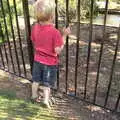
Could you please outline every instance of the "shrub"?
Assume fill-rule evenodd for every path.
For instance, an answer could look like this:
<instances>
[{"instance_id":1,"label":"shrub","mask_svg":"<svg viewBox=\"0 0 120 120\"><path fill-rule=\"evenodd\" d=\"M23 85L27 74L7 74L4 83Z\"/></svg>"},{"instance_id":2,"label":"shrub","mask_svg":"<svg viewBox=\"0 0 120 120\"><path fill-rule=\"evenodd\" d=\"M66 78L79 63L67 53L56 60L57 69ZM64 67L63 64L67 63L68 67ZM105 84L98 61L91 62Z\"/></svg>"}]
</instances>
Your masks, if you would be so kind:
<instances>
[{"instance_id":1,"label":"shrub","mask_svg":"<svg viewBox=\"0 0 120 120\"><path fill-rule=\"evenodd\" d=\"M90 12L91 4L91 0L81 0L80 10L81 14L81 19L85 19L90 17ZM77 0L70 0L69 7L69 15L70 21L75 20L77 15ZM66 0L58 0L58 4L59 8L58 6L59 16L61 16L65 17L66 11L66 5L65 4ZM97 11L98 7L95 2L95 0L94 0L94 3L93 14L96 15L99 13Z\"/></svg>"},{"instance_id":2,"label":"shrub","mask_svg":"<svg viewBox=\"0 0 120 120\"><path fill-rule=\"evenodd\" d=\"M8 7L7 0L2 0L3 4L4 11L5 15L5 19L7 24L8 35L11 36L11 27L10 22L9 11ZM11 14L11 18L12 18L13 25L15 25L15 11L14 7L13 0L9 0ZM21 0L15 0L16 2L17 14L21 16L22 14L23 16L22 4ZM2 28L2 32L3 30L4 37L6 37L5 27L4 20L1 7L0 8L0 21Z\"/></svg>"}]
</instances>

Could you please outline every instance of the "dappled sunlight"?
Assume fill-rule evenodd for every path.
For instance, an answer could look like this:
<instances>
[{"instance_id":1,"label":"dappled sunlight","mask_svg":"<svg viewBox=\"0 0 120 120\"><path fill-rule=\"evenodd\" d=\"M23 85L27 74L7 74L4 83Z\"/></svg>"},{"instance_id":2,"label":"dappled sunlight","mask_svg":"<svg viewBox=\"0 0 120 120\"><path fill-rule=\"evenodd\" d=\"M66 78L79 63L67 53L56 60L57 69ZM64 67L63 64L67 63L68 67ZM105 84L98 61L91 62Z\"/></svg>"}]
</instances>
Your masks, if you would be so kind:
<instances>
[{"instance_id":1,"label":"dappled sunlight","mask_svg":"<svg viewBox=\"0 0 120 120\"><path fill-rule=\"evenodd\" d=\"M110 55L114 55L115 54L115 50L109 49L108 47L108 51L112 54Z\"/></svg>"},{"instance_id":2,"label":"dappled sunlight","mask_svg":"<svg viewBox=\"0 0 120 120\"><path fill-rule=\"evenodd\" d=\"M92 112L96 112L103 113L104 115L105 111L100 107L94 106L89 105L85 107L90 110Z\"/></svg>"},{"instance_id":3,"label":"dappled sunlight","mask_svg":"<svg viewBox=\"0 0 120 120\"><path fill-rule=\"evenodd\" d=\"M97 72L89 72L89 75L93 76L92 77L97 75Z\"/></svg>"},{"instance_id":4,"label":"dappled sunlight","mask_svg":"<svg viewBox=\"0 0 120 120\"><path fill-rule=\"evenodd\" d=\"M117 39L118 35L117 37L117 34L111 34L109 38L112 39Z\"/></svg>"},{"instance_id":5,"label":"dappled sunlight","mask_svg":"<svg viewBox=\"0 0 120 120\"><path fill-rule=\"evenodd\" d=\"M117 53L120 57L120 51L119 51Z\"/></svg>"},{"instance_id":6,"label":"dappled sunlight","mask_svg":"<svg viewBox=\"0 0 120 120\"><path fill-rule=\"evenodd\" d=\"M2 70L0 70L0 78L3 77L4 77L7 78L5 77L9 74L7 73ZM2 80L1 78L0 80Z\"/></svg>"},{"instance_id":7,"label":"dappled sunlight","mask_svg":"<svg viewBox=\"0 0 120 120\"><path fill-rule=\"evenodd\" d=\"M28 80L23 78L18 78L18 79L21 83L25 84L30 83L28 84L32 83Z\"/></svg>"},{"instance_id":8,"label":"dappled sunlight","mask_svg":"<svg viewBox=\"0 0 120 120\"><path fill-rule=\"evenodd\" d=\"M44 120L53 120L53 118L56 118L56 119L57 120L57 119L58 118L53 115L53 111L52 110L48 110L44 108L43 109L40 105L34 104L33 105L30 101L26 101L18 99L15 97L14 99L10 98L12 99L9 99L9 96L4 96L4 94L13 94L11 93L12 91L9 93L9 91L5 92L3 89L3 95L1 90L0 95L0 119L17 119L15 120L19 119L18 120L24 119L35 120L38 118L40 120L42 120L44 117Z\"/></svg>"},{"instance_id":9,"label":"dappled sunlight","mask_svg":"<svg viewBox=\"0 0 120 120\"><path fill-rule=\"evenodd\" d=\"M25 24L24 17L20 16L19 15L18 20L20 28L21 29L25 29Z\"/></svg>"},{"instance_id":10,"label":"dappled sunlight","mask_svg":"<svg viewBox=\"0 0 120 120\"><path fill-rule=\"evenodd\" d=\"M120 63L120 51L118 47L118 49L116 61L115 66L113 61L114 59L115 49L117 41L119 20L120 20L120 15L109 15L105 16L97 13L98 9L95 3L94 5L93 13L96 12L92 19L90 12L88 8L90 8L89 0L81 1L80 5L78 4L80 1L68 0L69 1L59 0L54 2L58 2L58 6L56 6L56 13L58 11L58 16L56 16L56 22L59 27L67 26L69 25L71 29L71 34L68 38L68 46L65 45L64 49L60 56L61 61L60 66L61 66L59 74L59 82L56 82L60 89L56 92L59 97L54 96L57 102L53 105L51 111L44 108L39 104L33 104L30 102L31 94L31 85L30 81L14 76L15 75L19 76L24 77L30 80L32 78L30 69L30 65L29 56L28 52L33 52L28 48L31 46L28 40L29 30L29 20L27 22L27 17L30 17L30 26L36 21L33 17L34 12L32 2L29 8L29 16L26 10L24 13L27 13L23 15L23 8L27 8L27 1L16 0L6 0L8 1L2 0L4 4L3 5L4 10L2 10L2 1L1 4L1 13L5 13L5 18L2 14L1 21L1 34L3 31L3 37L6 41L2 41L2 34L0 39L1 45L1 53L0 51L1 58L1 62L0 67L6 71L10 72L13 74L6 73L0 70L0 120L65 120L119 120L120 118L118 118L108 111L99 107L80 101L80 99L84 99L88 102L93 102L99 106L103 106L110 109L115 109L115 102L118 101L118 105L116 105L116 111L120 111L120 105L118 96L120 81L119 83L120 75L119 67ZM108 8L120 7L120 5L108 1ZM106 106L104 106L104 101L107 91L108 92L108 101L106 102ZM67 93L67 96L62 94L58 95L60 90ZM16 14L13 4L16 1L17 12ZM9 5L7 6L6 2L10 2L10 13L9 10ZM63 8L61 10L65 13L60 13L59 7ZM106 6L104 1L102 8ZM10 25L13 21L13 31L12 29L12 25ZM28 0L29 5L32 0ZM80 9L80 17L79 15L79 7ZM98 6L101 7L101 2ZM111 78L112 72L113 69L113 75ZM58 18L64 16L62 19ZM110 88L109 92L106 90ZM83 19L85 24L82 23ZM96 97L96 100L92 100ZM78 20L80 23L78 25ZM7 38L9 38L7 43ZM77 41L79 38L79 43ZM107 12L109 13L109 9ZM15 20L15 16L17 17ZM116 117L115 119L112 117Z\"/></svg>"},{"instance_id":11,"label":"dappled sunlight","mask_svg":"<svg viewBox=\"0 0 120 120\"><path fill-rule=\"evenodd\" d=\"M29 70L30 68L30 64L26 64L25 67L26 65L26 70Z\"/></svg>"},{"instance_id":12,"label":"dappled sunlight","mask_svg":"<svg viewBox=\"0 0 120 120\"><path fill-rule=\"evenodd\" d=\"M91 46L94 48L98 48L102 45L95 43L91 43Z\"/></svg>"},{"instance_id":13,"label":"dappled sunlight","mask_svg":"<svg viewBox=\"0 0 120 120\"><path fill-rule=\"evenodd\" d=\"M65 96L63 94L61 98L57 97L59 93L59 91L56 95L56 103L57 104L53 105L53 109L49 110L46 109L42 107L38 104L33 104L27 99L28 100L23 100L23 99L21 96L19 100L17 97L17 93L18 91L23 93L27 96L28 93L24 93L26 92L20 90L29 89L25 87L24 86L23 82L21 85L17 80L23 81L19 78L16 80L15 78L14 82L11 80L7 81L9 85L12 81L12 86L20 86L21 89L12 88L10 91L10 89L6 90L6 88L0 90L0 120L4 119L26 120L84 120L94 120L93 116L95 116L98 112L101 119L104 118L104 115L108 114L107 112L103 110L98 107L98 108L91 105L91 107L92 109L92 110L88 107L86 106L90 106L90 105L86 104L85 103L71 97ZM96 74L93 72L90 73L94 76ZM84 90L84 87L81 86L80 89ZM4 84L6 84L5 81ZM107 120L107 118L105 119ZM23 80L24 82L24 79Z\"/></svg>"},{"instance_id":14,"label":"dappled sunlight","mask_svg":"<svg viewBox=\"0 0 120 120\"><path fill-rule=\"evenodd\" d=\"M120 56L117 56L118 59L120 59Z\"/></svg>"}]
</instances>

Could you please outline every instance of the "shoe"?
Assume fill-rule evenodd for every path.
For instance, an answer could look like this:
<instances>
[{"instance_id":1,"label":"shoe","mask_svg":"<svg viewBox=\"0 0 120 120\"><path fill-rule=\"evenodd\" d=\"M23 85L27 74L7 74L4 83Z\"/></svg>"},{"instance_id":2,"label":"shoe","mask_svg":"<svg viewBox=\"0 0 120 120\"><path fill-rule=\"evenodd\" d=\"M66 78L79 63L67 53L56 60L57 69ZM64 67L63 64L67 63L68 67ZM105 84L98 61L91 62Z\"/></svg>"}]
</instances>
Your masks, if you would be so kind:
<instances>
[{"instance_id":1,"label":"shoe","mask_svg":"<svg viewBox=\"0 0 120 120\"><path fill-rule=\"evenodd\" d=\"M51 109L49 102L47 102L43 101L42 103L43 107L50 109Z\"/></svg>"},{"instance_id":2,"label":"shoe","mask_svg":"<svg viewBox=\"0 0 120 120\"><path fill-rule=\"evenodd\" d=\"M52 104L55 104L56 102L55 98L53 97L51 97L50 100Z\"/></svg>"},{"instance_id":3,"label":"shoe","mask_svg":"<svg viewBox=\"0 0 120 120\"><path fill-rule=\"evenodd\" d=\"M53 104L51 100L49 100L49 105L52 106Z\"/></svg>"},{"instance_id":4,"label":"shoe","mask_svg":"<svg viewBox=\"0 0 120 120\"><path fill-rule=\"evenodd\" d=\"M41 101L40 97L36 97L38 98L31 98L31 102L34 104L35 103L40 103Z\"/></svg>"}]
</instances>

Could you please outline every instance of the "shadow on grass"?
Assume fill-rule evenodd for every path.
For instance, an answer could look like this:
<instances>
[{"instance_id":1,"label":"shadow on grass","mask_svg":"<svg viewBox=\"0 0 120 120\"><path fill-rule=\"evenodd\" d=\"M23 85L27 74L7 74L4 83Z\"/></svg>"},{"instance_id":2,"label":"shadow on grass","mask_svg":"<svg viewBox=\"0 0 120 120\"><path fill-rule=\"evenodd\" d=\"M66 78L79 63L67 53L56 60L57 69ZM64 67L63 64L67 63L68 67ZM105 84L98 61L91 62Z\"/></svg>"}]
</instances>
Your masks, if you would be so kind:
<instances>
[{"instance_id":1,"label":"shadow on grass","mask_svg":"<svg viewBox=\"0 0 120 120\"><path fill-rule=\"evenodd\" d=\"M12 119L29 120L61 120L61 119L63 120L63 118L62 118L55 116L52 110L48 110L44 108L43 109L40 105L36 104L32 104L30 101L26 101L19 99L16 98L16 93L14 91L4 90L0 90L0 120L8 120Z\"/></svg>"}]
</instances>

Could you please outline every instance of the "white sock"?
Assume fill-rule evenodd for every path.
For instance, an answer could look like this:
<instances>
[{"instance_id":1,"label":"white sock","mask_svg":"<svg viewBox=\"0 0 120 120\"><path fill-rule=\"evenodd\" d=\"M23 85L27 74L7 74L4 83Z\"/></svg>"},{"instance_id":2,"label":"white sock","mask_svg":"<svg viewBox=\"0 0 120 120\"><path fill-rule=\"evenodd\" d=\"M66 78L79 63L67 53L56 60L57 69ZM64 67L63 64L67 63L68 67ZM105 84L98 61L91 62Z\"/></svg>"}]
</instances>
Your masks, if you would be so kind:
<instances>
[{"instance_id":1,"label":"white sock","mask_svg":"<svg viewBox=\"0 0 120 120\"><path fill-rule=\"evenodd\" d=\"M33 99L38 97L37 91L38 92L39 83L37 82L33 82L32 85L32 97Z\"/></svg>"},{"instance_id":2,"label":"white sock","mask_svg":"<svg viewBox=\"0 0 120 120\"><path fill-rule=\"evenodd\" d=\"M50 88L48 87L44 87L43 90L44 102L47 103L49 102L50 94Z\"/></svg>"}]
</instances>

